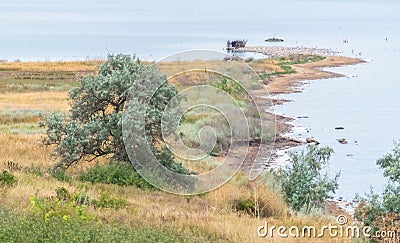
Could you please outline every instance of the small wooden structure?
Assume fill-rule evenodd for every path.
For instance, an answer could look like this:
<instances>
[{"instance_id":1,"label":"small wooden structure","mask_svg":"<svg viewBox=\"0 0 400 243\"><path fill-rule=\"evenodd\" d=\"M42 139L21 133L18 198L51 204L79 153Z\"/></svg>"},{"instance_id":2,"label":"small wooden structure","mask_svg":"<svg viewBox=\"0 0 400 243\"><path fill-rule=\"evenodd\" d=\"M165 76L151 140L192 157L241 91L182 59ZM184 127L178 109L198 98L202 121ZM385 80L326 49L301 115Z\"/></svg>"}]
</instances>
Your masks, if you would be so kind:
<instances>
[{"instance_id":1,"label":"small wooden structure","mask_svg":"<svg viewBox=\"0 0 400 243\"><path fill-rule=\"evenodd\" d=\"M228 40L227 43L227 50L236 50L234 49L242 48L246 46L247 40L238 40L232 41Z\"/></svg>"}]
</instances>

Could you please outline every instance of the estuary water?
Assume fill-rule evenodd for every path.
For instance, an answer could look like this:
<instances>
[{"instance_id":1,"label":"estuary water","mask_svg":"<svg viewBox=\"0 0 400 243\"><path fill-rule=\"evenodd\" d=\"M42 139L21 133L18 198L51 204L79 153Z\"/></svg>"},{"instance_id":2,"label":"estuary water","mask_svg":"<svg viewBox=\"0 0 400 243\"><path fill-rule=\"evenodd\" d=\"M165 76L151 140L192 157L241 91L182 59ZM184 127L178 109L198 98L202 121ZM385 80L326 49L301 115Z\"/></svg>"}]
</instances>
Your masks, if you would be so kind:
<instances>
[{"instance_id":1,"label":"estuary water","mask_svg":"<svg viewBox=\"0 0 400 243\"><path fill-rule=\"evenodd\" d=\"M264 39L275 36L285 39L283 46L302 46L337 49L346 55L369 59L369 63L332 69L344 74L346 78L313 81L303 85L303 92L282 97L294 101L275 108L276 112L294 117L305 116L310 118L296 120L295 125L301 127L292 135L300 138L315 137L324 145L332 146L336 152L331 161L330 172L341 170L340 189L336 195L351 198L357 193L368 191L371 184L378 192L382 190L385 182L381 172L375 164L376 160L392 149L394 140L400 139L400 110L399 106L400 78L398 67L400 60L400 2L392 0L375 1L369 0L334 0L228 1L169 1L155 0L151 1L121 0L112 1L96 0L57 0L16 0L0 2L0 59L29 61L44 60L81 60L105 57L109 53L126 53L137 54L140 58L151 61L174 53L191 49L203 49L222 50L228 39L244 38L248 40L248 45L265 45ZM336 142L337 138L346 138L349 144L343 145ZM334 130L338 126L343 126L345 130Z\"/></svg>"}]
</instances>

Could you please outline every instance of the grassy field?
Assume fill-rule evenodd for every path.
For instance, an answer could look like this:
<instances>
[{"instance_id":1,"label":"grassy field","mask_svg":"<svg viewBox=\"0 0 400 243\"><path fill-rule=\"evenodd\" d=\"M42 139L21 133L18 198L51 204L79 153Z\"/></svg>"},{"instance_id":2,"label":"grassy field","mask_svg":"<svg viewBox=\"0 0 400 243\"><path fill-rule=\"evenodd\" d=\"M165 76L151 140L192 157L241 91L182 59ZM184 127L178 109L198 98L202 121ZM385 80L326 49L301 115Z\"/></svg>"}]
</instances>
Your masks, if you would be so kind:
<instances>
[{"instance_id":1,"label":"grassy field","mask_svg":"<svg viewBox=\"0 0 400 243\"><path fill-rule=\"evenodd\" d=\"M257 228L267 222L272 225L296 226L300 227L308 225L322 226L335 221L334 217L319 214L304 216L295 215L288 209L271 176L267 173L250 183L244 174L239 173L228 183L216 190L204 195L194 196L179 196L152 189L141 189L131 186L123 186L100 183L91 183L78 180L79 173L93 166L95 162L88 164L82 163L69 169L66 175L54 175L50 170L55 163L51 153L53 148L42 144L45 132L37 125L52 111L68 112L69 108L67 97L69 90L77 85L77 78L96 72L99 61L87 62L27 63L0 63L0 166L0 172L5 171L11 173L11 177L6 173L0 184L0 241L19 242L101 242L261 242L267 240L257 237ZM300 62L291 63L287 60L272 59L252 61L250 65L259 74L273 75L291 72L290 65ZM159 67L166 73L176 73L180 68L173 63ZM210 161L210 165L201 165L196 168L200 171L209 170L215 161ZM289 242L309 242L311 239L288 239ZM197 119L194 114L186 121L190 123ZM282 242L281 238L274 238L270 242ZM187 62L187 67L197 64ZM336 238L330 242L342 242Z\"/></svg>"}]
</instances>

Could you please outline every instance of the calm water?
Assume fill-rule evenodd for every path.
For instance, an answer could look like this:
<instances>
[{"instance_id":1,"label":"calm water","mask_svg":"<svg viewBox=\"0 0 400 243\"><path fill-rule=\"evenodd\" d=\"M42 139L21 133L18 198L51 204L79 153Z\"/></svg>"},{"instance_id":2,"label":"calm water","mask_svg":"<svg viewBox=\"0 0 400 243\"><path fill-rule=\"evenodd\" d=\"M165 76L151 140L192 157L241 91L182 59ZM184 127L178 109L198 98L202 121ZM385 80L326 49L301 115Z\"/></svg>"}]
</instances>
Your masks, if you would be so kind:
<instances>
[{"instance_id":1,"label":"calm water","mask_svg":"<svg viewBox=\"0 0 400 243\"><path fill-rule=\"evenodd\" d=\"M286 41L283 45L294 46L323 47L341 50L347 55L357 55L372 60L371 63L335 69L350 78L314 81L304 86L304 93L284 96L296 101L275 109L280 113L292 116L309 116L309 119L300 119L295 123L308 129L311 133L293 135L303 138L314 135L322 144L332 146L336 152L332 159L331 170L342 170L341 184L344 185L337 194L350 198L357 192L363 193L372 185L379 191L385 182L374 161L393 147L393 140L400 139L398 94L400 90L398 68L400 49L400 3L396 1L347 1L343 0L323 1L312 0L296 1L189 1L140 1L124 0L110 1L94 0L76 1L15 0L0 3L0 59L15 60L68 60L105 57L107 53L135 53L145 60L154 60L176 52L191 49L207 49L222 50L227 39L246 38L249 45L261 45L265 38L273 36L283 37ZM335 140L342 137L349 141L349 145L340 145ZM344 126L344 131L334 131L335 126ZM344 38L350 42L343 43ZM347 154L355 155L348 158Z\"/></svg>"}]
</instances>

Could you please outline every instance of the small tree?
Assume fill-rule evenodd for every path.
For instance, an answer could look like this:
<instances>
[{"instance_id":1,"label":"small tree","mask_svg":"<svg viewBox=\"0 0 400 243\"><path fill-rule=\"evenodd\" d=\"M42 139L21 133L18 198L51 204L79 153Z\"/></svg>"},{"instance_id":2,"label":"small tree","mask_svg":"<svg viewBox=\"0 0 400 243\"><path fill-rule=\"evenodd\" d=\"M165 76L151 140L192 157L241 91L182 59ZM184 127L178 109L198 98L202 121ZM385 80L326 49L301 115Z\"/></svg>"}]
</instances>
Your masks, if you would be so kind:
<instances>
[{"instance_id":1,"label":"small tree","mask_svg":"<svg viewBox=\"0 0 400 243\"><path fill-rule=\"evenodd\" d=\"M395 146L390 153L377 160L377 165L384 171L384 176L388 178L388 182L384 191L382 194L374 194L371 188L371 193L366 195L364 198L356 198L360 201L355 211L356 219L373 228L372 233L379 231L387 231L398 230L398 222L400 219L400 149L400 143L395 143Z\"/></svg>"},{"instance_id":2,"label":"small tree","mask_svg":"<svg viewBox=\"0 0 400 243\"><path fill-rule=\"evenodd\" d=\"M82 160L91 161L97 158L106 156L115 161L129 161L123 141L122 130L122 121L125 103L130 89L139 78L148 82L164 83L166 77L158 72L153 65L145 66L139 60L128 55L109 55L106 61L100 65L98 75L87 76L80 79L80 86L71 90L69 94L71 105L70 113L66 116L58 113L51 114L46 120L45 124L47 136L44 140L45 145L56 144L55 154L60 158L57 167L66 168ZM146 129L149 135L149 142L162 164L179 173L189 173L180 165L175 162L172 156L164 156L166 148L159 144L161 134L160 130L161 114L170 100L178 94L175 87L169 85L165 82L157 91L152 100L146 113Z\"/></svg>"},{"instance_id":3,"label":"small tree","mask_svg":"<svg viewBox=\"0 0 400 243\"><path fill-rule=\"evenodd\" d=\"M384 176L390 179L388 183L383 194L383 206L386 211L390 213L400 213L400 143L395 143L395 147L392 152L386 155L382 158L377 161L377 165L384 171Z\"/></svg>"},{"instance_id":4,"label":"small tree","mask_svg":"<svg viewBox=\"0 0 400 243\"><path fill-rule=\"evenodd\" d=\"M326 173L322 175L322 170L327 164L333 151L330 147L318 148L314 146L310 146L306 152L302 151L301 153L290 153L291 167L286 170L281 169L276 174L286 201L295 211L305 210L306 214L310 212L312 208L318 208L323 207L324 199L332 198L332 194L338 189L338 180L341 173L337 173L333 179L330 179Z\"/></svg>"}]
</instances>

